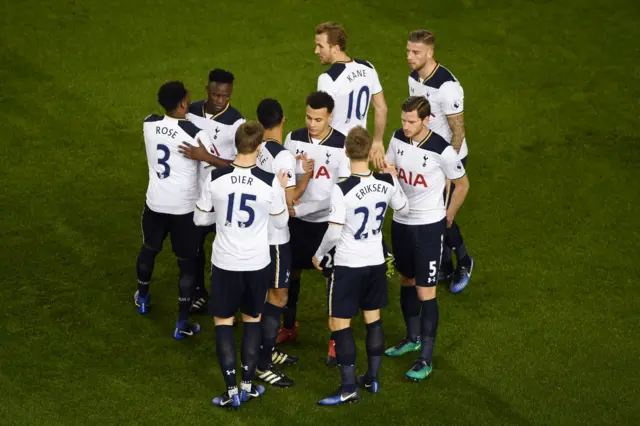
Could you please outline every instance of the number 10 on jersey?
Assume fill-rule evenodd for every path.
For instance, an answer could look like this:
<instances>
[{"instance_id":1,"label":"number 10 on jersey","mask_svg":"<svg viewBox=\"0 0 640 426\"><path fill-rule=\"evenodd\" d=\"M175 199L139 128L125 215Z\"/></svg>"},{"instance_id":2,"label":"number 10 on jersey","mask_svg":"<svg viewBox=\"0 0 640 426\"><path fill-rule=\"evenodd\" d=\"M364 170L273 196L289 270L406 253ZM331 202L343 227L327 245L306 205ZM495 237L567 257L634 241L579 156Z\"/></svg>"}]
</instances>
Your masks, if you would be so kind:
<instances>
[{"instance_id":1,"label":"number 10 on jersey","mask_svg":"<svg viewBox=\"0 0 640 426\"><path fill-rule=\"evenodd\" d=\"M360 88L357 96L355 108L355 115L358 120L363 120L366 115L369 104L370 91L368 86L364 86ZM347 115L347 122L349 122L352 116L354 103L354 91L349 92L349 101ZM364 112L361 107L364 103ZM363 94L364 96L364 102L363 101Z\"/></svg>"}]
</instances>

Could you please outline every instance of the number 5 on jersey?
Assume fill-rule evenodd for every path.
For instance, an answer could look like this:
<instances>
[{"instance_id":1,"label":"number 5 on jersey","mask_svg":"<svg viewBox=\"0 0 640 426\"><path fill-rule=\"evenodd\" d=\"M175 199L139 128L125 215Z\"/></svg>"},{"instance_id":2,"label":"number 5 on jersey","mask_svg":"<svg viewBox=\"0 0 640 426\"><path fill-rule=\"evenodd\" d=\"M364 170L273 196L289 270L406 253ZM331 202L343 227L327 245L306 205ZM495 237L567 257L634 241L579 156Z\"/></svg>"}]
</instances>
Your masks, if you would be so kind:
<instances>
[{"instance_id":1,"label":"number 5 on jersey","mask_svg":"<svg viewBox=\"0 0 640 426\"><path fill-rule=\"evenodd\" d=\"M231 193L228 197L227 213L226 218L225 226L232 226L234 213L237 218L239 212L243 212L248 215L248 219L244 222L239 220L237 222L238 226L242 228L247 228L254 222L255 216L254 209L247 204L248 202L257 200L257 195L241 193L238 211L234 211L235 193Z\"/></svg>"}]
</instances>

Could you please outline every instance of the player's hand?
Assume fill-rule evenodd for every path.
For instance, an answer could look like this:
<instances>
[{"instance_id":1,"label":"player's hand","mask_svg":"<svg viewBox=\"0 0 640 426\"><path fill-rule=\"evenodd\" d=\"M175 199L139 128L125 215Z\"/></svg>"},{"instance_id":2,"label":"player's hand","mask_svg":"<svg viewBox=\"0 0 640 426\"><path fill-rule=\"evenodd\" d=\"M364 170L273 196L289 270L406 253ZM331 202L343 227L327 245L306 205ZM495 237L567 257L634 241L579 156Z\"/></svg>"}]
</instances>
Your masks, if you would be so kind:
<instances>
[{"instance_id":1,"label":"player's hand","mask_svg":"<svg viewBox=\"0 0 640 426\"><path fill-rule=\"evenodd\" d=\"M296 217L296 213L294 207L295 205L299 205L301 203L297 200L293 200L293 201L290 205L288 202L287 207L288 208L290 217Z\"/></svg>"},{"instance_id":2,"label":"player's hand","mask_svg":"<svg viewBox=\"0 0 640 426\"><path fill-rule=\"evenodd\" d=\"M193 146L186 142L182 142L182 145L178 146L178 151L185 157L189 159L194 160L206 162L208 153L205 147L198 137L197 141L199 146Z\"/></svg>"},{"instance_id":3,"label":"player's hand","mask_svg":"<svg viewBox=\"0 0 640 426\"><path fill-rule=\"evenodd\" d=\"M454 221L455 216L448 211L447 210L446 217L446 224L447 228L450 228L452 225Z\"/></svg>"},{"instance_id":4,"label":"player's hand","mask_svg":"<svg viewBox=\"0 0 640 426\"><path fill-rule=\"evenodd\" d=\"M315 268L321 271L322 271L322 267L320 265L320 260L318 260L316 256L313 256L312 261L313 264Z\"/></svg>"},{"instance_id":5,"label":"player's hand","mask_svg":"<svg viewBox=\"0 0 640 426\"><path fill-rule=\"evenodd\" d=\"M302 167L303 171L305 174L309 173L313 173L314 169L315 163L313 159L308 159L307 154L308 153L305 153L301 155L300 154L296 156L296 160L302 160Z\"/></svg>"},{"instance_id":6,"label":"player's hand","mask_svg":"<svg viewBox=\"0 0 640 426\"><path fill-rule=\"evenodd\" d=\"M383 169L385 164L384 158L385 158L384 146L382 141L374 141L369 153L369 158L377 169Z\"/></svg>"},{"instance_id":7,"label":"player's hand","mask_svg":"<svg viewBox=\"0 0 640 426\"><path fill-rule=\"evenodd\" d=\"M388 173L394 176L395 177L397 177L397 170L395 164L389 163L385 161L384 163L384 167L382 168L382 172L384 173Z\"/></svg>"},{"instance_id":8,"label":"player's hand","mask_svg":"<svg viewBox=\"0 0 640 426\"><path fill-rule=\"evenodd\" d=\"M288 181L288 173L286 169L281 169L278 176L278 179L282 188L286 188Z\"/></svg>"}]
</instances>

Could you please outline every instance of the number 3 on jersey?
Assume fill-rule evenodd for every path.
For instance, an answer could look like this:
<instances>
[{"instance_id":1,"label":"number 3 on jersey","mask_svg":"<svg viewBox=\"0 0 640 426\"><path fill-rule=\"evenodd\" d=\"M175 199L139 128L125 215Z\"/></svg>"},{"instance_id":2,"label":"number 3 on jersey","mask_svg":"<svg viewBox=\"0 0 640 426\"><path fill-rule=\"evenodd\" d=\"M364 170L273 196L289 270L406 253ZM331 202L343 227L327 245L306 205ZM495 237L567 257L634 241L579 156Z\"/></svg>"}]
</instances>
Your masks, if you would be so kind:
<instances>
[{"instance_id":1,"label":"number 3 on jersey","mask_svg":"<svg viewBox=\"0 0 640 426\"><path fill-rule=\"evenodd\" d=\"M158 157L157 161L159 165L163 166L163 172L156 172L159 179L163 179L167 178L170 174L170 167L168 161L170 156L170 152L167 146L163 144L157 144L157 151L162 151L162 158Z\"/></svg>"},{"instance_id":2,"label":"number 3 on jersey","mask_svg":"<svg viewBox=\"0 0 640 426\"><path fill-rule=\"evenodd\" d=\"M256 195L242 193L240 199L239 211L247 212L248 218L245 222L238 221L238 226L242 228L249 227L254 222L255 216L255 212L252 207L246 204L250 201L254 201L257 199ZM225 226L232 226L232 221L234 213L234 209L235 193L231 193L228 197L228 202L226 219Z\"/></svg>"},{"instance_id":3,"label":"number 3 on jersey","mask_svg":"<svg viewBox=\"0 0 640 426\"><path fill-rule=\"evenodd\" d=\"M362 86L357 96L355 110L355 115L358 120L362 120L366 115L369 104L370 91L368 86ZM349 92L349 100L347 116L347 122L349 122L352 116L354 99L354 91ZM363 94L364 96L364 111L360 111L363 103Z\"/></svg>"}]
</instances>

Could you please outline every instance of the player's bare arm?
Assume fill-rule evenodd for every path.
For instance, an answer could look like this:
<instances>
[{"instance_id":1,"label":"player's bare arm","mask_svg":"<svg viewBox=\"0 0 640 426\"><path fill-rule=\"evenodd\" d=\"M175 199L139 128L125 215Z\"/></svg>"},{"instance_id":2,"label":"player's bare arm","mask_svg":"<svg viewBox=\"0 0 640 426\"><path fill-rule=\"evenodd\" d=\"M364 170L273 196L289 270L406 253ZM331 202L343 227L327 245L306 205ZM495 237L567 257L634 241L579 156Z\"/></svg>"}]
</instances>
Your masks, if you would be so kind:
<instances>
[{"instance_id":1,"label":"player's bare arm","mask_svg":"<svg viewBox=\"0 0 640 426\"><path fill-rule=\"evenodd\" d=\"M455 185L455 189L451 197L451 202L449 207L446 213L447 223L447 227L451 227L452 224L457 213L462 205L467 194L469 190L469 181L467 175L452 181Z\"/></svg>"},{"instance_id":2,"label":"player's bare arm","mask_svg":"<svg viewBox=\"0 0 640 426\"><path fill-rule=\"evenodd\" d=\"M311 178L312 178L315 165L314 159L308 159L306 152L305 154L296 156L296 160L302 160L302 168L304 173L302 177L297 180L295 188L289 189L286 193L288 206L291 213L294 202L300 198L303 194ZM294 214L295 217L295 211Z\"/></svg>"},{"instance_id":3,"label":"player's bare arm","mask_svg":"<svg viewBox=\"0 0 640 426\"><path fill-rule=\"evenodd\" d=\"M387 107L383 92L372 95L372 101L375 111L375 122L373 144L370 153L370 158L373 162L375 167L379 169L384 168L384 157L385 155L383 142L384 132L386 127L387 115Z\"/></svg>"},{"instance_id":4,"label":"player's bare arm","mask_svg":"<svg viewBox=\"0 0 640 426\"><path fill-rule=\"evenodd\" d=\"M447 120L452 132L451 144L456 151L459 152L465 137L464 120L464 113L456 114L455 115L447 116Z\"/></svg>"},{"instance_id":5,"label":"player's bare arm","mask_svg":"<svg viewBox=\"0 0 640 426\"><path fill-rule=\"evenodd\" d=\"M230 160L225 160L215 156L208 152L206 148L198 138L198 146L194 146L184 141L178 148L180 153L187 158L198 161L206 162L217 168L223 167L227 166L233 162Z\"/></svg>"}]
</instances>

